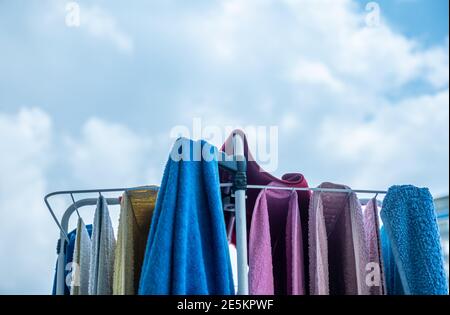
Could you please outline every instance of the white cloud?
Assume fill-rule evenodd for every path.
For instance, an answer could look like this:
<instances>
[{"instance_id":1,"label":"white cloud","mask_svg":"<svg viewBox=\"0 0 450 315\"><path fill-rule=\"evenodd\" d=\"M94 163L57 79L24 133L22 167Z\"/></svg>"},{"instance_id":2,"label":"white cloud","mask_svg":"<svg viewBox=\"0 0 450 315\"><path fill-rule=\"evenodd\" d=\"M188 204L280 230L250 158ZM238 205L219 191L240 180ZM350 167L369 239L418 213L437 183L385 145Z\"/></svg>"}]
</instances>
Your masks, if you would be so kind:
<instances>
[{"instance_id":1,"label":"white cloud","mask_svg":"<svg viewBox=\"0 0 450 315\"><path fill-rule=\"evenodd\" d=\"M0 146L2 150L0 157L0 214L1 218L0 239L0 255L1 259L0 278L0 294L47 294L51 292L56 255L55 248L59 232L44 203L43 198L49 191L50 181L62 182L70 186L56 189L68 189L106 187L129 187L148 184L159 184L165 160L159 160L160 156L167 158L165 154L153 156L154 144L158 145L160 140L153 141L148 138L141 137L123 125L110 123L96 118L89 119L82 128L81 138L65 136L65 142L59 142L53 129L50 116L39 108L22 108L15 114L4 114L0 112ZM53 198L50 201L58 217L67 206L69 199ZM64 171L56 174L49 172L51 168L62 165ZM82 211L87 223L92 213ZM112 211L112 219L117 219L118 211Z\"/></svg>"},{"instance_id":2,"label":"white cloud","mask_svg":"<svg viewBox=\"0 0 450 315\"><path fill-rule=\"evenodd\" d=\"M66 137L66 146L70 163L74 178L82 185L89 187L131 187L135 185L152 184L159 180L159 172L154 171L155 165L150 164L154 159L152 152L157 149L153 144L151 138L141 137L124 125L105 121L99 118L91 117L83 126L81 130L81 137Z\"/></svg>"},{"instance_id":3,"label":"white cloud","mask_svg":"<svg viewBox=\"0 0 450 315\"><path fill-rule=\"evenodd\" d=\"M226 109L227 117L237 117L244 124L260 121L279 122L283 136L280 140L280 168L276 171L280 176L285 170L304 172L314 185L327 180L335 180L364 188L385 188L395 183L407 182L430 187L435 194L448 192L448 179L444 175L448 169L448 136L448 95L448 40L433 47L424 47L420 42L394 31L385 19L376 28L365 25L366 12L350 0L325 1L307 0L264 1L250 0L244 3L236 1L223 2L187 20L187 36L191 36L193 45L207 62L208 73L221 73L226 80L235 80L233 87L245 86L250 96L239 92L232 96L228 93L208 94L215 108L222 107L219 116ZM233 53L221 58L215 47L219 40ZM271 99L271 114L261 109L261 99ZM209 86L206 78L198 84L204 91ZM390 167L395 169L382 176L377 175Z\"/></svg>"},{"instance_id":4,"label":"white cloud","mask_svg":"<svg viewBox=\"0 0 450 315\"><path fill-rule=\"evenodd\" d=\"M448 193L449 151L448 147L449 139L449 91L447 90L432 96L426 96L404 100L399 103L384 107L379 110L372 121L368 122L348 121L344 124L337 120L325 120L318 135L318 150L324 154L332 152L336 161L340 161L346 170L345 177L348 183L358 187L369 187L375 183L382 187L387 187L392 184L408 183L429 187L434 194L438 195Z\"/></svg>"},{"instance_id":5,"label":"white cloud","mask_svg":"<svg viewBox=\"0 0 450 315\"><path fill-rule=\"evenodd\" d=\"M134 45L131 36L121 29L117 21L110 13L98 6L86 7L82 6L80 10L80 28L84 29L91 35L98 38L110 41L121 51L127 53L133 53Z\"/></svg>"},{"instance_id":6,"label":"white cloud","mask_svg":"<svg viewBox=\"0 0 450 315\"><path fill-rule=\"evenodd\" d=\"M38 4L40 5L33 8L38 14L32 16L34 27L39 28L47 34L58 31L70 29L75 32L79 31L87 35L91 38L102 43L108 43L114 46L120 52L130 54L134 52L134 41L131 35L123 28L123 24L117 19L115 15L101 5L97 4L88 4L82 1L70 1L48 0ZM67 32L63 35L67 36Z\"/></svg>"},{"instance_id":7,"label":"white cloud","mask_svg":"<svg viewBox=\"0 0 450 315\"><path fill-rule=\"evenodd\" d=\"M332 75L328 67L322 63L303 60L299 60L293 70L292 79L302 84L315 84L322 85L326 89L331 89L337 91L341 91L343 87L341 82L336 78Z\"/></svg>"},{"instance_id":8,"label":"white cloud","mask_svg":"<svg viewBox=\"0 0 450 315\"><path fill-rule=\"evenodd\" d=\"M332 88L338 94L344 84L347 93L355 93L358 89L374 95L384 95L394 89L419 79L424 79L437 88L445 87L448 83L448 54L448 44L428 49L422 48L416 41L393 31L386 20L377 27L370 27L365 25L366 10L359 10L354 1L348 0L329 1L325 0L244 1L231 0L222 3L218 6L187 19L185 29L180 31L190 37L194 46L213 63L223 63L229 66L245 69L259 75L269 75L274 78L283 77L283 73L291 73L286 84L296 84L298 90L307 89L311 83L324 83L323 90ZM267 70L272 72L258 73Z\"/></svg>"},{"instance_id":9,"label":"white cloud","mask_svg":"<svg viewBox=\"0 0 450 315\"><path fill-rule=\"evenodd\" d=\"M2 150L0 157L0 212L1 216L0 241L0 255L1 259L0 278L0 293L6 294L41 293L50 293L51 287L56 240L53 236L57 235L56 230L44 205L43 198L47 189L46 170L51 159L50 146L52 135L51 121L48 115L37 108L21 108L18 113L12 115L0 113L0 146Z\"/></svg>"}]
</instances>

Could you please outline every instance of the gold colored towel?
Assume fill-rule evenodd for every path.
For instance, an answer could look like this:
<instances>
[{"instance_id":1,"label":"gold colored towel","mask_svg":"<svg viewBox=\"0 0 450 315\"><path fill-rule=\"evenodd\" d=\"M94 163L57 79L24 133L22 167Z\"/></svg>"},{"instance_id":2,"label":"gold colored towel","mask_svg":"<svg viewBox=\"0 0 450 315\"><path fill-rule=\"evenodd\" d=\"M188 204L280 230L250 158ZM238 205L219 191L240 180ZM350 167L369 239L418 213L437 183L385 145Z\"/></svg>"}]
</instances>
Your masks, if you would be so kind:
<instances>
[{"instance_id":1,"label":"gold colored towel","mask_svg":"<svg viewBox=\"0 0 450 315\"><path fill-rule=\"evenodd\" d=\"M115 255L114 275L113 284L113 295L133 295L137 293L139 282L141 267L143 262L149 229L158 191L154 190L142 189L144 190L132 190L124 192L122 197L121 204L118 233Z\"/></svg>"}]
</instances>

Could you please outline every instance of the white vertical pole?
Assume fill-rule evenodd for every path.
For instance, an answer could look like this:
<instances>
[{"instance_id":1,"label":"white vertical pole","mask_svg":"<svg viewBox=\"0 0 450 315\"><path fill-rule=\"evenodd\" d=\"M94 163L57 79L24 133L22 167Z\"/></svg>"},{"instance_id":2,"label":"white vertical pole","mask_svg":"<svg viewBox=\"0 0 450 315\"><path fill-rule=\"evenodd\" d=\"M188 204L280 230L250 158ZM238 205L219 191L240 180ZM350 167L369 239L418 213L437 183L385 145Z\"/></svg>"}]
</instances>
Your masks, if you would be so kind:
<instances>
[{"instance_id":1,"label":"white vertical pole","mask_svg":"<svg viewBox=\"0 0 450 315\"><path fill-rule=\"evenodd\" d=\"M235 206L236 228L236 238L237 260L238 282L238 295L248 295L248 274L247 251L247 237L246 214L246 205L245 201L246 195L246 190L235 190ZM236 134L234 137L234 153L238 160L240 159L244 159L244 146L242 137Z\"/></svg>"}]
</instances>

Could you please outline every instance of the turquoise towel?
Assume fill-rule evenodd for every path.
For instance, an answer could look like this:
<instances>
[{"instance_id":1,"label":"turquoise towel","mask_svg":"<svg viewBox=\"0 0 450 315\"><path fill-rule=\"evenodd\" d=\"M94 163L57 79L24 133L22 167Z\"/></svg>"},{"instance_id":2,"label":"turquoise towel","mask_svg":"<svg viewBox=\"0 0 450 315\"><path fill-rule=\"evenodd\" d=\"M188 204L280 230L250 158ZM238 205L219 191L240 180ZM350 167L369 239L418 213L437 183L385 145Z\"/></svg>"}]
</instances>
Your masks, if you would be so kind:
<instances>
[{"instance_id":1,"label":"turquoise towel","mask_svg":"<svg viewBox=\"0 0 450 315\"><path fill-rule=\"evenodd\" d=\"M173 148L169 159L166 165L160 189L158 194L150 229L145 256L142 268L138 294L142 295L153 294L234 294L234 287L223 213L218 172L217 149L203 141L196 142L185 139L178 139Z\"/></svg>"},{"instance_id":2,"label":"turquoise towel","mask_svg":"<svg viewBox=\"0 0 450 315\"><path fill-rule=\"evenodd\" d=\"M391 186L384 200L381 215L383 223L382 236L382 253L386 279L387 293L395 295L404 294L413 295L448 294L448 285L445 273L443 257L437 221L432 196L427 188L418 188L411 185Z\"/></svg>"}]
</instances>

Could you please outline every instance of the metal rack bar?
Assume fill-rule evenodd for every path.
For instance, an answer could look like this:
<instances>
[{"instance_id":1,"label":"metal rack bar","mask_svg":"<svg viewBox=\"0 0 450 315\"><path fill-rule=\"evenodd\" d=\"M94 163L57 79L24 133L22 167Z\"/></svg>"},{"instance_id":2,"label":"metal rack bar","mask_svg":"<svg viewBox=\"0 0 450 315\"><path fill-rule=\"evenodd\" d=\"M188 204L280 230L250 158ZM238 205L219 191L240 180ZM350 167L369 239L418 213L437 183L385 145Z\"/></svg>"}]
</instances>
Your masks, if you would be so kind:
<instances>
[{"instance_id":1,"label":"metal rack bar","mask_svg":"<svg viewBox=\"0 0 450 315\"><path fill-rule=\"evenodd\" d=\"M304 187L288 187L264 185L247 185L248 190L249 189L269 189L284 190L307 191L333 192L340 193L364 193L383 194L387 194L387 191L379 190L372 190L352 189L348 189L326 188Z\"/></svg>"}]
</instances>

